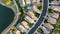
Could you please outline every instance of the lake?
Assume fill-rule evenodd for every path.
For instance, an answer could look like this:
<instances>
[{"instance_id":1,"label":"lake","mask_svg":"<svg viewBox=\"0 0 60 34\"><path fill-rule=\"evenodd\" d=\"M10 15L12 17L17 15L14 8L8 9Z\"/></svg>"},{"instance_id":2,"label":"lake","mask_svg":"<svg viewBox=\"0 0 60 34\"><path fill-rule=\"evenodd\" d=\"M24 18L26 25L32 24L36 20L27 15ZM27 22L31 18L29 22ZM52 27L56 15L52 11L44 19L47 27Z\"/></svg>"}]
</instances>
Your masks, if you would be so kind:
<instances>
[{"instance_id":1,"label":"lake","mask_svg":"<svg viewBox=\"0 0 60 34\"><path fill-rule=\"evenodd\" d=\"M13 10L7 7L0 4L0 33L8 26L9 26L14 19L14 14Z\"/></svg>"}]
</instances>

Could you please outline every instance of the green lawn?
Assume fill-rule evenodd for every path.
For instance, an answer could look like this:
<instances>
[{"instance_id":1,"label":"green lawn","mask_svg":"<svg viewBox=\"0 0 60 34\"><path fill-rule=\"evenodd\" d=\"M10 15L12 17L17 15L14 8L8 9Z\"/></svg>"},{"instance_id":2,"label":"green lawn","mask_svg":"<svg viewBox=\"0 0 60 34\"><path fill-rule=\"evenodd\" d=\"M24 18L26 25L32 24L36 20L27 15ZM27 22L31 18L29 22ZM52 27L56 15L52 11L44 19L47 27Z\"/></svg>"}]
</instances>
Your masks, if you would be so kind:
<instances>
[{"instance_id":1,"label":"green lawn","mask_svg":"<svg viewBox=\"0 0 60 34\"><path fill-rule=\"evenodd\" d=\"M42 11L43 10L43 6L38 7L39 10Z\"/></svg>"},{"instance_id":2,"label":"green lawn","mask_svg":"<svg viewBox=\"0 0 60 34\"><path fill-rule=\"evenodd\" d=\"M41 28L40 27L37 31L37 32L42 33L43 33L43 32Z\"/></svg>"},{"instance_id":3,"label":"green lawn","mask_svg":"<svg viewBox=\"0 0 60 34\"><path fill-rule=\"evenodd\" d=\"M53 9L48 9L48 13L52 13Z\"/></svg>"},{"instance_id":4,"label":"green lawn","mask_svg":"<svg viewBox=\"0 0 60 34\"><path fill-rule=\"evenodd\" d=\"M35 12L35 15L37 18L41 15Z\"/></svg>"},{"instance_id":5,"label":"green lawn","mask_svg":"<svg viewBox=\"0 0 60 34\"><path fill-rule=\"evenodd\" d=\"M21 33L24 34L26 34L26 32Z\"/></svg>"},{"instance_id":6,"label":"green lawn","mask_svg":"<svg viewBox=\"0 0 60 34\"><path fill-rule=\"evenodd\" d=\"M14 4L13 1L14 0L11 0L7 1L9 0L5 0L1 2L5 4L9 3L10 7L11 6Z\"/></svg>"},{"instance_id":7,"label":"green lawn","mask_svg":"<svg viewBox=\"0 0 60 34\"><path fill-rule=\"evenodd\" d=\"M34 24L29 23L29 24L30 29L33 25Z\"/></svg>"},{"instance_id":8,"label":"green lawn","mask_svg":"<svg viewBox=\"0 0 60 34\"><path fill-rule=\"evenodd\" d=\"M48 23L47 22L48 19L45 19L44 22L44 23Z\"/></svg>"}]
</instances>

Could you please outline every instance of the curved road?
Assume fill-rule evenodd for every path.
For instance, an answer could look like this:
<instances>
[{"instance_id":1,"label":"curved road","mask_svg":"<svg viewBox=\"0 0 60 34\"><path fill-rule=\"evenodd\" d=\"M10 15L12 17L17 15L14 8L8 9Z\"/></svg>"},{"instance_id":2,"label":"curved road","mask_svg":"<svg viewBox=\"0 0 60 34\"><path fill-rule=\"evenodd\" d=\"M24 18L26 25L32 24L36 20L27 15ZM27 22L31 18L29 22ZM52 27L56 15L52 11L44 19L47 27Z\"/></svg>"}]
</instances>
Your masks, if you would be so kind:
<instances>
[{"instance_id":1,"label":"curved road","mask_svg":"<svg viewBox=\"0 0 60 34\"><path fill-rule=\"evenodd\" d=\"M28 33L29 34L33 34L36 30L41 24L44 19L44 17L46 14L48 7L48 0L44 0L43 5L44 9L41 15L41 16L38 21L35 25Z\"/></svg>"}]
</instances>

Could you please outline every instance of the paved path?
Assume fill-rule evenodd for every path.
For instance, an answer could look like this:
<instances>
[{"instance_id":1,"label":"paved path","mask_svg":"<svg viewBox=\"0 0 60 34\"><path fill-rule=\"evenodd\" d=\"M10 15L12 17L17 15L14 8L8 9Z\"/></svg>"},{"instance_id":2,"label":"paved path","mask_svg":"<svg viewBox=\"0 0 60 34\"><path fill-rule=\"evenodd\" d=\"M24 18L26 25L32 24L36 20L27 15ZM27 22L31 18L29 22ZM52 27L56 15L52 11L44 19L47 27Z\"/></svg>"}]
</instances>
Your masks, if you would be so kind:
<instances>
[{"instance_id":1,"label":"paved path","mask_svg":"<svg viewBox=\"0 0 60 34\"><path fill-rule=\"evenodd\" d=\"M38 21L35 25L28 33L29 34L33 34L36 30L41 24L44 19L44 17L46 14L48 7L48 0L44 0L44 5L43 3L44 9L41 15L41 16Z\"/></svg>"}]
</instances>

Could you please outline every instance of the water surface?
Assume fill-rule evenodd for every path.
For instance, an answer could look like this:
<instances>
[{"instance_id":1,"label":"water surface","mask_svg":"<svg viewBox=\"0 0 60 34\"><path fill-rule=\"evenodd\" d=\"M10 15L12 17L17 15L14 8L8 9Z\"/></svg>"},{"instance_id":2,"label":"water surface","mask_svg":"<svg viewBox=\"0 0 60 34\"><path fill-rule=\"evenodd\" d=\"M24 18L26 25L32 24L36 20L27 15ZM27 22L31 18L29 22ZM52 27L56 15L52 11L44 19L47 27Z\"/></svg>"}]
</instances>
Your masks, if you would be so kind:
<instances>
[{"instance_id":1,"label":"water surface","mask_svg":"<svg viewBox=\"0 0 60 34\"><path fill-rule=\"evenodd\" d=\"M11 9L0 4L0 33L8 26L10 25L14 18L14 13L12 9L11 11Z\"/></svg>"}]
</instances>

